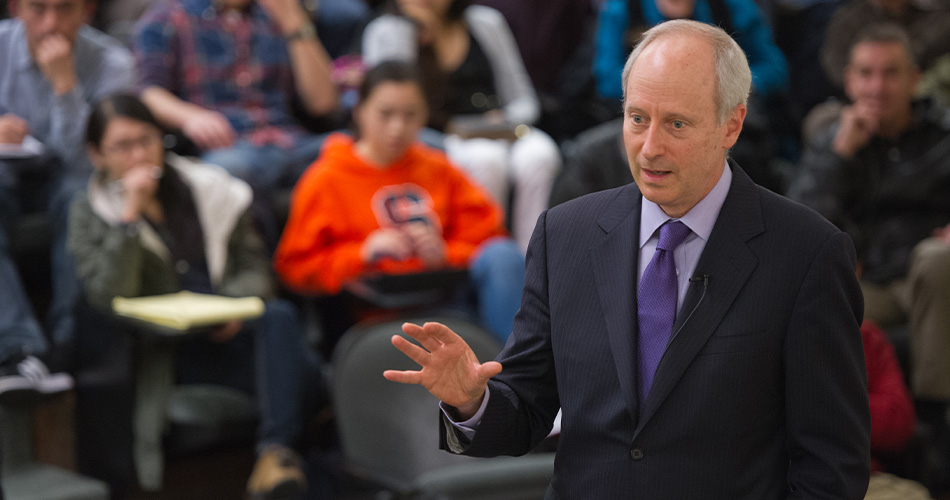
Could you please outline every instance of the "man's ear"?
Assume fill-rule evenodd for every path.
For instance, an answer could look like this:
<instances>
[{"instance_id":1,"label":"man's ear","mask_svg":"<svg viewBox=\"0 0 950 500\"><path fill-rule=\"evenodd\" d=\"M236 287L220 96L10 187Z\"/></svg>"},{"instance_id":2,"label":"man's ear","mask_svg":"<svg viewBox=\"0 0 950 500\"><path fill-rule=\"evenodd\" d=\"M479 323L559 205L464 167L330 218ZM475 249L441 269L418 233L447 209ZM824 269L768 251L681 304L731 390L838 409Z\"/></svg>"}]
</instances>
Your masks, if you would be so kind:
<instances>
[{"instance_id":1,"label":"man's ear","mask_svg":"<svg viewBox=\"0 0 950 500\"><path fill-rule=\"evenodd\" d=\"M733 147L737 140L741 132L747 111L747 105L740 103L734 108L732 112L723 124L725 128L725 133L722 145L724 149L729 149Z\"/></svg>"},{"instance_id":2,"label":"man's ear","mask_svg":"<svg viewBox=\"0 0 950 500\"><path fill-rule=\"evenodd\" d=\"M7 10L11 18L17 17L19 4L19 0L7 0Z\"/></svg>"}]
</instances>

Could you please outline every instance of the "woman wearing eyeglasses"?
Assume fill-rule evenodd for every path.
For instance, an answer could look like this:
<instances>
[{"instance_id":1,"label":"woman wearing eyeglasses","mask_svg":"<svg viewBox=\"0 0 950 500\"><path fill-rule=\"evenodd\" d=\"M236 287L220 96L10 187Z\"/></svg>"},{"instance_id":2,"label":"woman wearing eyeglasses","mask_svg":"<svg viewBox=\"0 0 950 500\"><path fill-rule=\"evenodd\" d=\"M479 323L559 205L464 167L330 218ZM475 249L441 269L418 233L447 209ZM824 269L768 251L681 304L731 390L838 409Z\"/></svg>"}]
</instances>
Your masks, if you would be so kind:
<instances>
[{"instance_id":1,"label":"woman wearing eyeglasses","mask_svg":"<svg viewBox=\"0 0 950 500\"><path fill-rule=\"evenodd\" d=\"M230 321L214 327L207 335L190 335L174 345L174 376L177 383L222 384L256 396L260 419L257 450L259 458L247 487L253 499L278 491L284 494L301 493L306 483L297 455L292 451L302 430L306 401L315 407L319 398L320 367L314 352L305 346L295 307L284 301L274 300L275 284L262 240L254 229L249 211L252 199L251 188L221 168L164 152L160 127L146 107L135 96L115 95L96 104L91 113L86 133L88 153L95 169L86 192L77 196L70 215L69 244L89 304L108 310L114 296L135 297L187 291L238 297L257 296L266 300L264 316L250 321Z\"/></svg>"}]
</instances>

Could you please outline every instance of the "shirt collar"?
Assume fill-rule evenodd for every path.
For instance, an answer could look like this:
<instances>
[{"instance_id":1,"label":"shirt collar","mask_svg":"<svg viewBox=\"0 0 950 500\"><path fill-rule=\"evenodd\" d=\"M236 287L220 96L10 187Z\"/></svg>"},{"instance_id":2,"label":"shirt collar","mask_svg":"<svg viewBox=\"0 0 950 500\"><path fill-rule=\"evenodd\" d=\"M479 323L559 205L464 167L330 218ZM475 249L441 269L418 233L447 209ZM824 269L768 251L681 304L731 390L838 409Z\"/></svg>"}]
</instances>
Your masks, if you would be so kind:
<instances>
[{"instance_id":1,"label":"shirt collar","mask_svg":"<svg viewBox=\"0 0 950 500\"><path fill-rule=\"evenodd\" d=\"M713 189L688 212L678 220L682 221L690 230L704 240L708 240L729 191L733 175L727 160L720 177ZM640 248L655 234L658 228L670 219L657 204L642 197L641 213L640 236L639 244Z\"/></svg>"}]
</instances>

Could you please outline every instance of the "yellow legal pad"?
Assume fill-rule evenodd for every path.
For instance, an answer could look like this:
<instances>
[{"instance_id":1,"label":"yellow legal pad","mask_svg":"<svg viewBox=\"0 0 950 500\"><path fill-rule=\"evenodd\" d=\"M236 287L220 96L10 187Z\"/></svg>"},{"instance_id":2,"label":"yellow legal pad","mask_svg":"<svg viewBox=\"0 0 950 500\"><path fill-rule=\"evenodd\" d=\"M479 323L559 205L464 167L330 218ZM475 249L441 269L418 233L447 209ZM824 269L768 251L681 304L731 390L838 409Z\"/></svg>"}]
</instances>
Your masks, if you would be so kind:
<instances>
[{"instance_id":1,"label":"yellow legal pad","mask_svg":"<svg viewBox=\"0 0 950 500\"><path fill-rule=\"evenodd\" d=\"M237 298L181 291L177 293L133 298L115 297L112 303L113 310L118 315L127 317L182 331L193 328L223 323L232 320L245 320L261 316L264 311L264 303L259 297L245 297Z\"/></svg>"}]
</instances>

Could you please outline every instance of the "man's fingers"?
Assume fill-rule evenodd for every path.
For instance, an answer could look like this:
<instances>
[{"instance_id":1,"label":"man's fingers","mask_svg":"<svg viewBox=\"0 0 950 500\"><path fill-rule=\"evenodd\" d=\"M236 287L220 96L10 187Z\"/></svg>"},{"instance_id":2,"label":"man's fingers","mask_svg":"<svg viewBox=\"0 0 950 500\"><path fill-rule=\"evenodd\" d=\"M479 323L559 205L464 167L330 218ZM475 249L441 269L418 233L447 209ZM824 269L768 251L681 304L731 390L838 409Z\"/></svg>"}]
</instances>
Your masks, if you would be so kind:
<instances>
[{"instance_id":1,"label":"man's fingers","mask_svg":"<svg viewBox=\"0 0 950 500\"><path fill-rule=\"evenodd\" d=\"M440 339L441 331L439 327L447 330L447 327L438 323L428 322L421 326L406 322L403 326L403 332L417 341L428 351L432 352L441 348L443 343Z\"/></svg>"},{"instance_id":2,"label":"man's fingers","mask_svg":"<svg viewBox=\"0 0 950 500\"><path fill-rule=\"evenodd\" d=\"M423 329L442 344L450 344L461 340L462 339L449 328L443 324L436 322L427 322L423 325Z\"/></svg>"},{"instance_id":3,"label":"man's fingers","mask_svg":"<svg viewBox=\"0 0 950 500\"><path fill-rule=\"evenodd\" d=\"M384 378L393 382L408 384L421 384L421 373L417 371L386 370L383 373Z\"/></svg>"},{"instance_id":4,"label":"man's fingers","mask_svg":"<svg viewBox=\"0 0 950 500\"><path fill-rule=\"evenodd\" d=\"M392 344L398 349L415 362L421 366L425 366L425 362L429 354L429 353L418 346L410 342L401 336L397 335L394 335L391 340Z\"/></svg>"},{"instance_id":5,"label":"man's fingers","mask_svg":"<svg viewBox=\"0 0 950 500\"><path fill-rule=\"evenodd\" d=\"M499 362L493 361L489 361L482 364L477 368L477 372L480 378L481 378L485 381L498 374L502 371L502 366Z\"/></svg>"}]
</instances>

